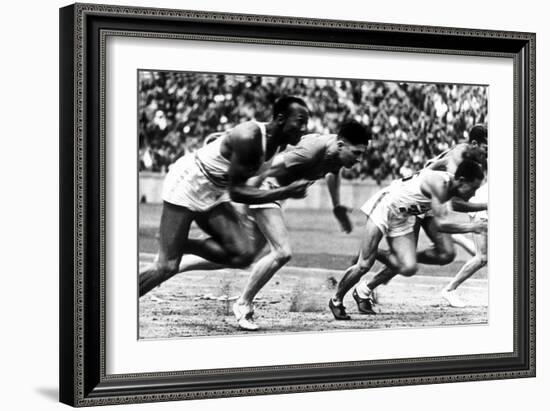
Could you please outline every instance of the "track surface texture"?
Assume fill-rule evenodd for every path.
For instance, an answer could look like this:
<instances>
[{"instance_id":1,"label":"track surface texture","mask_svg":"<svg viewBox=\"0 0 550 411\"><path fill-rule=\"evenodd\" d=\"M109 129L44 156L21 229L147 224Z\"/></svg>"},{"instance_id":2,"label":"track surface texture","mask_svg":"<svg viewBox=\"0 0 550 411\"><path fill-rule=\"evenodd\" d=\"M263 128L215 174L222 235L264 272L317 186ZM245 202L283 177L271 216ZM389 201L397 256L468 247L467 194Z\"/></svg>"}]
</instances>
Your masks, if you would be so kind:
<instances>
[{"instance_id":1,"label":"track surface texture","mask_svg":"<svg viewBox=\"0 0 550 411\"><path fill-rule=\"evenodd\" d=\"M433 327L459 325L486 324L488 319L488 281L486 268L481 270L459 288L459 294L469 305L464 308L452 308L440 297L440 291L469 257L464 251L458 250L456 261L446 266L431 266L421 265L416 276L409 278L398 276L388 284L377 289L376 316L359 315L350 291L344 303L352 321L335 321L327 306L329 298L333 295L336 284L358 250L365 219L361 212L353 211L354 231L350 234L341 233L331 211L317 210L286 210L285 215L291 237L293 257L289 264L277 273L257 296L255 318L261 329L255 333L282 333L332 331L352 329L421 327ZM238 328L230 307L245 285L249 270L196 271L179 274L139 299L139 337L143 339L235 335L248 333ZM157 251L157 239L161 205L140 204L139 246L141 267L152 262ZM429 241L421 234L419 248L429 246ZM191 236L201 236L200 230L192 227ZM380 268L378 262L373 268L374 273ZM380 247L388 247L383 242Z\"/></svg>"}]
</instances>

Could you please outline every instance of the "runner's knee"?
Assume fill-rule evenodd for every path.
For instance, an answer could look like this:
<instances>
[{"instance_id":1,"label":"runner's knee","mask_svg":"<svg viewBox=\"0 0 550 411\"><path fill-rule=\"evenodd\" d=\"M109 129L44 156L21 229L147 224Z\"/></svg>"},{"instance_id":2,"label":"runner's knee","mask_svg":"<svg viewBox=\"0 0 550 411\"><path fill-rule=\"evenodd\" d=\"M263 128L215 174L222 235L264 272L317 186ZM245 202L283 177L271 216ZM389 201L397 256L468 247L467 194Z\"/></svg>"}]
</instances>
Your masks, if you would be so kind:
<instances>
[{"instance_id":1,"label":"runner's knee","mask_svg":"<svg viewBox=\"0 0 550 411\"><path fill-rule=\"evenodd\" d=\"M486 266L488 262L488 259L486 254L484 254L480 256L480 262L482 266Z\"/></svg>"},{"instance_id":2,"label":"runner's knee","mask_svg":"<svg viewBox=\"0 0 550 411\"><path fill-rule=\"evenodd\" d=\"M399 272L402 275L407 277L412 276L416 273L418 269L418 265L414 262L409 262L411 263L406 263L401 265Z\"/></svg>"},{"instance_id":3,"label":"runner's knee","mask_svg":"<svg viewBox=\"0 0 550 411\"><path fill-rule=\"evenodd\" d=\"M255 252L251 249L247 249L238 254L231 255L229 258L228 265L233 268L246 268L250 266L254 262L255 256Z\"/></svg>"},{"instance_id":4,"label":"runner's knee","mask_svg":"<svg viewBox=\"0 0 550 411\"><path fill-rule=\"evenodd\" d=\"M257 251L255 245L249 238L242 237L239 241L235 241L225 244L225 251L227 254L227 259L226 264L232 268L246 268L254 262Z\"/></svg>"},{"instance_id":5,"label":"runner's knee","mask_svg":"<svg viewBox=\"0 0 550 411\"><path fill-rule=\"evenodd\" d=\"M453 248L448 250L444 250L439 252L438 255L439 264L442 265L451 264L449 263L453 262L456 256L456 252Z\"/></svg>"},{"instance_id":6,"label":"runner's knee","mask_svg":"<svg viewBox=\"0 0 550 411\"><path fill-rule=\"evenodd\" d=\"M244 254L242 255L234 256L230 258L230 260L229 265L234 268L246 268L250 266L254 261L254 255L252 254Z\"/></svg>"},{"instance_id":7,"label":"runner's knee","mask_svg":"<svg viewBox=\"0 0 550 411\"><path fill-rule=\"evenodd\" d=\"M476 256L477 261L480 268L486 266L487 264L488 259L486 254L482 254Z\"/></svg>"},{"instance_id":8,"label":"runner's knee","mask_svg":"<svg viewBox=\"0 0 550 411\"><path fill-rule=\"evenodd\" d=\"M280 247L282 248L278 248L275 252L275 259L278 264L283 265L287 264L291 259L292 257L292 252L290 248L291 247Z\"/></svg>"},{"instance_id":9,"label":"runner's knee","mask_svg":"<svg viewBox=\"0 0 550 411\"><path fill-rule=\"evenodd\" d=\"M169 276L177 273L179 268L179 264L180 260L179 259L175 259L175 260L162 261L157 261L156 263L156 267L159 272L163 275L165 276Z\"/></svg>"}]
</instances>

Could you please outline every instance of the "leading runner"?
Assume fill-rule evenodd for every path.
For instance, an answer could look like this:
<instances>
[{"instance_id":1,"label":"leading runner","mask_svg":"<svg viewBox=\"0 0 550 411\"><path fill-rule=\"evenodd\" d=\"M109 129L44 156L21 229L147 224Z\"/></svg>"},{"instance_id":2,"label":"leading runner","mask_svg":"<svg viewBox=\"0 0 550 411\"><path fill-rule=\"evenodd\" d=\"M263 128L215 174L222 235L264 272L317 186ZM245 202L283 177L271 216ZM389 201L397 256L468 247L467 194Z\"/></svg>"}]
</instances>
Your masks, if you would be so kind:
<instances>
[{"instance_id":1,"label":"leading runner","mask_svg":"<svg viewBox=\"0 0 550 411\"><path fill-rule=\"evenodd\" d=\"M308 183L300 182L270 190L265 190L245 184L250 177L260 174L269 168L276 153L288 144L296 144L305 132L309 116L308 108L302 99L285 95L276 101L273 108L273 119L268 123L250 121L240 124L212 142L204 146L194 154L182 157L172 165L165 179L162 194L163 206L160 224L159 252L156 261L139 274L139 295L141 296L177 272L183 254L191 253L211 261L233 267L245 267L251 264L254 258L254 247L244 229L241 218L229 201L253 204L267 203L288 198L299 198L304 197ZM211 237L204 239L192 239L188 237L190 225L193 220Z\"/></svg>"}]
</instances>

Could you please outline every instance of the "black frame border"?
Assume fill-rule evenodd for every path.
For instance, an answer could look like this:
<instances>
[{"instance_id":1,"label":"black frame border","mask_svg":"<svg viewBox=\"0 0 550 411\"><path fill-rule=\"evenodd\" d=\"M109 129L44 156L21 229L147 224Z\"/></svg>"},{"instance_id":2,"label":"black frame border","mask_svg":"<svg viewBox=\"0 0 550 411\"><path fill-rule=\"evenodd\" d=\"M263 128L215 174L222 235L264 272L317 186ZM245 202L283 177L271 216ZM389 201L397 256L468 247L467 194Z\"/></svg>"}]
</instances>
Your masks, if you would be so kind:
<instances>
[{"instance_id":1,"label":"black frame border","mask_svg":"<svg viewBox=\"0 0 550 411\"><path fill-rule=\"evenodd\" d=\"M329 20L86 4L76 4L60 9L60 401L73 406L85 406L299 392L529 377L535 375L535 33L528 33ZM270 44L349 48L512 58L514 64L514 352L510 353L397 360L315 364L124 375L105 375L104 237L105 233L105 132L104 127L105 39L113 35L164 38L177 38Z\"/></svg>"}]
</instances>

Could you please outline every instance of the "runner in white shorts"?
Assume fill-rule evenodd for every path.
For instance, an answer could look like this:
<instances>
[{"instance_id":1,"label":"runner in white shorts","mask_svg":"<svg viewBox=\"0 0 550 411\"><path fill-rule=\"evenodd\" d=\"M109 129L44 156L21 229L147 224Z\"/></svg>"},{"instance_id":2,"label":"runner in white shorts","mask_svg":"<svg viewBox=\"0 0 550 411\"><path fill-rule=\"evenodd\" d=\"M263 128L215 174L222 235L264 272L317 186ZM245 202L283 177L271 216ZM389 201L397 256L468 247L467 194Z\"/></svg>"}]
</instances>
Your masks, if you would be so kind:
<instances>
[{"instance_id":1,"label":"runner in white shorts","mask_svg":"<svg viewBox=\"0 0 550 411\"><path fill-rule=\"evenodd\" d=\"M464 238L459 235L453 236L451 234L439 231L434 221L433 211L429 211L424 214L417 216L415 230L417 239L420 226L434 245L423 250L419 250L417 254L417 263L435 265L445 265L454 261L456 254L454 243L460 244L464 248L471 253L474 247ZM487 128L483 125L476 125L469 130L469 142L458 144L427 162L425 168L437 171L442 171L454 174L463 160L471 160L481 165L483 170L486 170L487 154ZM379 250L377 259L386 266L374 276L372 284L375 288L380 284L387 284L392 278L398 274L391 269L388 260L389 250ZM474 212L486 210L486 204L469 202L467 199L455 198L446 203L447 211L466 212ZM365 309L363 313L368 314L375 314L373 309ZM374 305L374 299L370 300L370 305ZM368 303L364 303L363 308L367 307Z\"/></svg>"},{"instance_id":2,"label":"runner in white shorts","mask_svg":"<svg viewBox=\"0 0 550 411\"><path fill-rule=\"evenodd\" d=\"M448 219L445 203L454 197L469 199L480 185L484 178L484 172L479 164L470 160L464 160L458 167L454 176L449 173L425 169L409 178L395 182L378 193L361 208L368 215L357 263L347 269L338 284L336 293L329 301L329 307L336 320L349 320L350 316L346 312L343 301L348 291L359 282L361 278L373 265L377 257L378 245L385 235L391 250L386 257L389 266L395 272L407 276L413 276L417 270L416 236L414 232L414 216L433 210L435 223L439 231L451 233L482 232L486 230L486 222L456 223ZM373 307L364 307L364 302L372 293L373 288L362 282L354 290L353 296L360 310Z\"/></svg>"},{"instance_id":3,"label":"runner in white shorts","mask_svg":"<svg viewBox=\"0 0 550 411\"><path fill-rule=\"evenodd\" d=\"M294 97L282 97L274 103L272 122L266 124L253 121L243 123L228 131L209 144L177 161L170 169L163 188L163 207L160 224L159 252L156 261L139 274L140 297L178 272L181 259L184 254L194 254L213 262L233 267L245 267L251 264L254 258L254 245L244 228L241 217L228 200L245 203L265 203L287 198L301 198L306 194L307 182L300 182L274 190L263 190L247 185L247 180L268 168L275 154L287 144L296 144L305 132L309 114L306 104L302 99ZM193 220L211 237L201 239L191 239L187 236Z\"/></svg>"}]
</instances>

